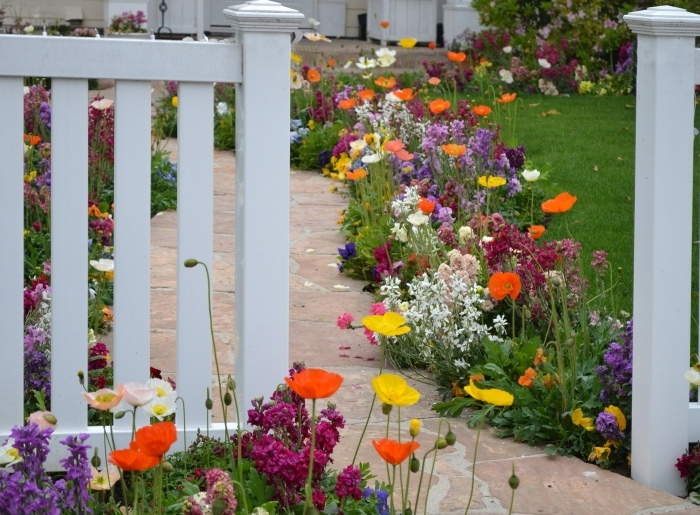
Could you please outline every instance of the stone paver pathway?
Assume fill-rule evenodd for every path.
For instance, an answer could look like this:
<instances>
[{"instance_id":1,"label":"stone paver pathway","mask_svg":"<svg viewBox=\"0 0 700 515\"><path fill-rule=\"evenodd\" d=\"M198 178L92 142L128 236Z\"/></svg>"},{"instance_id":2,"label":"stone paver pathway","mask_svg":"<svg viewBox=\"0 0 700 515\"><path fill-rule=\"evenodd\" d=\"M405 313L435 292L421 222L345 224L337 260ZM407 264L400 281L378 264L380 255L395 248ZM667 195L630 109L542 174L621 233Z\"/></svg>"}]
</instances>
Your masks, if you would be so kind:
<instances>
[{"instance_id":1,"label":"stone paver pathway","mask_svg":"<svg viewBox=\"0 0 700 515\"><path fill-rule=\"evenodd\" d=\"M321 367L341 374L345 379L343 386L332 400L348 420L335 454L335 468L341 469L350 463L372 400L371 379L379 370L379 349L369 345L361 331L340 331L336 326L337 316L346 310L359 319L368 313L373 297L361 291L363 283L344 277L332 264L336 262L337 249L345 243L335 223L346 203L345 198L330 192L331 181L313 172L291 171L290 288L290 362L304 360L308 366ZM514 462L521 484L516 493L513 514L599 515L700 514L700 508L672 495L645 487L629 479L574 458L546 457L543 447L520 444L510 439L500 439L485 429L480 440L471 513L507 515L511 492L507 482ZM235 354L233 331L234 282L234 196L235 160L232 152L215 152L214 186L214 314L219 358L223 373L232 373ZM176 212L167 212L154 217L151 224L152 262L151 284L152 290L151 350L152 364L173 377L175 372L175 310ZM463 418L449 420L458 439L456 445L439 452L426 513L450 515L463 513L469 497L476 430L468 429ZM422 419L423 427L418 439L422 446L418 453L419 459L435 439L439 418L429 408L438 399L431 387L411 381L422 394L419 404L402 409L403 428L412 417ZM370 462L379 481L386 480L385 466L376 454L370 442L385 435L386 418L376 408L359 454L359 461ZM172 161L176 160L176 143L171 141ZM334 285L346 285L350 290L335 290ZM423 513L423 494L420 506L414 513Z\"/></svg>"}]
</instances>

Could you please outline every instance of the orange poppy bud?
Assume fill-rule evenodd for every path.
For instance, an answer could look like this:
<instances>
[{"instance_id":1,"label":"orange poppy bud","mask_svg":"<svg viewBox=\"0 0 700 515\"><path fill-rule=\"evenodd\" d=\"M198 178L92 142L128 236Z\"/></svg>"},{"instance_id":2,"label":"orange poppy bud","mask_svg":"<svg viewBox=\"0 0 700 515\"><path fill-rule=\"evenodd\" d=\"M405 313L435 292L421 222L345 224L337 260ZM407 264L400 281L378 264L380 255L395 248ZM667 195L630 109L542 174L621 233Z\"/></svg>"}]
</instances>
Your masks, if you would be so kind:
<instances>
[{"instance_id":1,"label":"orange poppy bud","mask_svg":"<svg viewBox=\"0 0 700 515\"><path fill-rule=\"evenodd\" d=\"M452 143L446 145L442 145L442 148L445 153L451 156L456 157L463 155L466 151L466 145L459 145Z\"/></svg>"},{"instance_id":2,"label":"orange poppy bud","mask_svg":"<svg viewBox=\"0 0 700 515\"><path fill-rule=\"evenodd\" d=\"M389 21L381 21L380 24L381 27L385 29L388 28L390 24Z\"/></svg>"},{"instance_id":3,"label":"orange poppy bud","mask_svg":"<svg viewBox=\"0 0 700 515\"><path fill-rule=\"evenodd\" d=\"M510 272L497 272L490 277L488 285L490 295L497 300L502 300L508 295L512 300L516 299L520 293L521 289L521 282L519 277L517 274Z\"/></svg>"},{"instance_id":4,"label":"orange poppy bud","mask_svg":"<svg viewBox=\"0 0 700 515\"><path fill-rule=\"evenodd\" d=\"M546 213L554 214L563 213L571 209L577 200L577 197L571 196L567 191L558 195L553 199L548 200L542 203L542 210Z\"/></svg>"},{"instance_id":5,"label":"orange poppy bud","mask_svg":"<svg viewBox=\"0 0 700 515\"><path fill-rule=\"evenodd\" d=\"M327 398L333 395L341 386L343 379L339 374L328 372L321 369L309 368L294 374L294 377L285 377L285 382L296 394L305 399L312 399Z\"/></svg>"},{"instance_id":6,"label":"orange poppy bud","mask_svg":"<svg viewBox=\"0 0 700 515\"><path fill-rule=\"evenodd\" d=\"M429 103L429 108L431 112L436 115L439 114L445 110L450 108L450 102L439 98L434 100Z\"/></svg>"},{"instance_id":7,"label":"orange poppy bud","mask_svg":"<svg viewBox=\"0 0 700 515\"><path fill-rule=\"evenodd\" d=\"M431 214L433 211L435 207L436 203L432 201L430 201L424 198L421 198L418 204L418 207L420 211L421 211L425 214Z\"/></svg>"},{"instance_id":8,"label":"orange poppy bud","mask_svg":"<svg viewBox=\"0 0 700 515\"><path fill-rule=\"evenodd\" d=\"M405 101L409 101L413 99L415 97L411 88L406 88L401 90L397 90L393 92L394 95L401 100Z\"/></svg>"},{"instance_id":9,"label":"orange poppy bud","mask_svg":"<svg viewBox=\"0 0 700 515\"><path fill-rule=\"evenodd\" d=\"M435 86L440 84L441 82L441 80L437 77L430 77L432 78L428 79L428 83Z\"/></svg>"},{"instance_id":10,"label":"orange poppy bud","mask_svg":"<svg viewBox=\"0 0 700 515\"><path fill-rule=\"evenodd\" d=\"M360 99L365 100L371 100L373 99L375 94L374 90L369 89L365 89L363 90L358 92L358 95Z\"/></svg>"},{"instance_id":11,"label":"orange poppy bud","mask_svg":"<svg viewBox=\"0 0 700 515\"><path fill-rule=\"evenodd\" d=\"M447 55L448 59L454 62L463 62L466 58L466 54L462 52L457 53L453 52L449 51L451 52L447 52Z\"/></svg>"},{"instance_id":12,"label":"orange poppy bud","mask_svg":"<svg viewBox=\"0 0 700 515\"><path fill-rule=\"evenodd\" d=\"M354 107L356 103L356 99L354 98L348 98L350 99L343 100L338 103L338 104L341 109L348 110Z\"/></svg>"},{"instance_id":13,"label":"orange poppy bud","mask_svg":"<svg viewBox=\"0 0 700 515\"><path fill-rule=\"evenodd\" d=\"M436 47L436 43L432 41L428 43L428 47L432 50L434 50Z\"/></svg>"},{"instance_id":14,"label":"orange poppy bud","mask_svg":"<svg viewBox=\"0 0 700 515\"><path fill-rule=\"evenodd\" d=\"M404 148L403 146L403 142L401 140L397 139L398 140L393 140L389 141L384 144L384 149L385 151L394 153Z\"/></svg>"},{"instance_id":15,"label":"orange poppy bud","mask_svg":"<svg viewBox=\"0 0 700 515\"><path fill-rule=\"evenodd\" d=\"M373 440L372 443L378 453L383 460L392 465L398 465L407 459L409 455L417 450L421 445L417 442L410 442L401 443L387 438L383 438L378 440Z\"/></svg>"},{"instance_id":16,"label":"orange poppy bud","mask_svg":"<svg viewBox=\"0 0 700 515\"><path fill-rule=\"evenodd\" d=\"M406 150L402 148L403 149L400 149L395 153L396 157L403 161L409 161L413 159L414 158L414 154L410 153Z\"/></svg>"},{"instance_id":17,"label":"orange poppy bud","mask_svg":"<svg viewBox=\"0 0 700 515\"><path fill-rule=\"evenodd\" d=\"M373 82L377 85L383 88L389 89L395 86L396 84L396 79L393 77L388 78L381 76L380 76Z\"/></svg>"},{"instance_id":18,"label":"orange poppy bud","mask_svg":"<svg viewBox=\"0 0 700 515\"><path fill-rule=\"evenodd\" d=\"M321 77L320 73L316 70L314 69L310 69L307 74L307 80L312 83L316 83L320 81Z\"/></svg>"},{"instance_id":19,"label":"orange poppy bud","mask_svg":"<svg viewBox=\"0 0 700 515\"><path fill-rule=\"evenodd\" d=\"M509 94L508 93L504 93L500 98L496 99L499 103L503 104L512 102L516 99L517 95L517 93L513 93Z\"/></svg>"},{"instance_id":20,"label":"orange poppy bud","mask_svg":"<svg viewBox=\"0 0 700 515\"><path fill-rule=\"evenodd\" d=\"M534 225L530 227L529 227L528 231L531 237L535 240L539 239L544 233L545 231L545 227L541 225Z\"/></svg>"},{"instance_id":21,"label":"orange poppy bud","mask_svg":"<svg viewBox=\"0 0 700 515\"><path fill-rule=\"evenodd\" d=\"M473 107L473 112L478 116L485 117L483 116L488 116L491 112L491 108L487 106L483 105L481 105Z\"/></svg>"},{"instance_id":22,"label":"orange poppy bud","mask_svg":"<svg viewBox=\"0 0 700 515\"><path fill-rule=\"evenodd\" d=\"M523 375L519 378L518 382L521 386L528 387L533 386L534 382L533 380L537 377L537 373L533 368L528 368Z\"/></svg>"}]
</instances>

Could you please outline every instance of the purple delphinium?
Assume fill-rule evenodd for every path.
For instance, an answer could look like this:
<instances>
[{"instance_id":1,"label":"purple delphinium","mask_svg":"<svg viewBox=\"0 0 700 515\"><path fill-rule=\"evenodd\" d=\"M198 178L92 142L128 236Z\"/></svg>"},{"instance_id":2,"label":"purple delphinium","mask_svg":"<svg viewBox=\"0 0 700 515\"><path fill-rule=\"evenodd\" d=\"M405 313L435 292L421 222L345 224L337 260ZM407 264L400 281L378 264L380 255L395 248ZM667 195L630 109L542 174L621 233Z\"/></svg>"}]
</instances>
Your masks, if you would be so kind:
<instances>
[{"instance_id":1,"label":"purple delphinium","mask_svg":"<svg viewBox=\"0 0 700 515\"><path fill-rule=\"evenodd\" d=\"M48 354L49 339L44 329L29 325L26 330L24 341L24 388L26 392L43 390L47 400L50 399L51 392L50 371L50 361Z\"/></svg>"},{"instance_id":2,"label":"purple delphinium","mask_svg":"<svg viewBox=\"0 0 700 515\"><path fill-rule=\"evenodd\" d=\"M606 403L612 402L617 399L624 398L631 394L632 374L633 325L633 320L630 320L627 324L625 332L619 342L612 342L604 356L604 364L597 366L595 370L599 377L603 389L600 394L600 399Z\"/></svg>"},{"instance_id":3,"label":"purple delphinium","mask_svg":"<svg viewBox=\"0 0 700 515\"><path fill-rule=\"evenodd\" d=\"M606 440L623 440L625 437L624 433L620 430L616 418L612 413L605 411L598 414L596 422L596 429Z\"/></svg>"},{"instance_id":4,"label":"purple delphinium","mask_svg":"<svg viewBox=\"0 0 700 515\"><path fill-rule=\"evenodd\" d=\"M39 115L42 122L47 130L51 131L51 107L48 102L44 101L40 105Z\"/></svg>"},{"instance_id":5,"label":"purple delphinium","mask_svg":"<svg viewBox=\"0 0 700 515\"><path fill-rule=\"evenodd\" d=\"M359 488L362 481L362 477L360 469L353 465L349 465L338 475L337 482L335 486L335 492L339 499L344 499L351 496L354 500L358 500L362 497L363 493Z\"/></svg>"},{"instance_id":6,"label":"purple delphinium","mask_svg":"<svg viewBox=\"0 0 700 515\"><path fill-rule=\"evenodd\" d=\"M59 442L68 448L69 456L59 461L66 471L66 475L63 484L56 483L57 488L64 491L62 506L63 510L70 510L71 513L93 514L87 503L92 499L89 492L89 485L91 478L91 469L87 453L90 446L83 443L89 438L88 434L82 433L77 436L70 436Z\"/></svg>"}]
</instances>

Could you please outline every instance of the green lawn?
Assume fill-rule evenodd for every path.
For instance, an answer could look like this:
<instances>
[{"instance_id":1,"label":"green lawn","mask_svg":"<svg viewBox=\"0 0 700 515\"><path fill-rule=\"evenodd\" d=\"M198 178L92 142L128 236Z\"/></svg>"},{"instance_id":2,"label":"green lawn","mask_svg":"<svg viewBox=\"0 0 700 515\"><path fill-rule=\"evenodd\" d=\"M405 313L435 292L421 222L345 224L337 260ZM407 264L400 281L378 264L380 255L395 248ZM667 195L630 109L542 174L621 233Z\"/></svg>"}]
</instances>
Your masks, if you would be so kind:
<instances>
[{"instance_id":1,"label":"green lawn","mask_svg":"<svg viewBox=\"0 0 700 515\"><path fill-rule=\"evenodd\" d=\"M583 261L587 268L587 276L592 277L590 265L592 250L607 250L613 269L621 268L621 286L618 292L619 308L632 311L633 257L635 108L636 99L632 96L616 97L598 97L578 96L563 98L528 95L519 95L515 130L517 141L526 147L526 157L538 167L548 164L552 169L549 186L553 193L567 191L578 198L576 205L566 215L557 215L550 222L544 239L561 239L570 235L581 243L583 248ZM552 109L562 114L542 116Z\"/></svg>"}]
</instances>

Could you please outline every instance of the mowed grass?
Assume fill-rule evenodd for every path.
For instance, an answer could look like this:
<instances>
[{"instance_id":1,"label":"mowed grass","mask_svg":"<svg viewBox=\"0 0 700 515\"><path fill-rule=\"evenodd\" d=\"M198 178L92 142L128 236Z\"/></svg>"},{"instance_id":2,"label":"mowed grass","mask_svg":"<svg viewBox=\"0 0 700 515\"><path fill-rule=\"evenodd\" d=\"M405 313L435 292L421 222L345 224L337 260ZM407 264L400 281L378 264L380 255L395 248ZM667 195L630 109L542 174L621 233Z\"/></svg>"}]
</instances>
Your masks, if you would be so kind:
<instances>
[{"instance_id":1,"label":"mowed grass","mask_svg":"<svg viewBox=\"0 0 700 515\"><path fill-rule=\"evenodd\" d=\"M590 263L593 250L605 250L616 278L619 270L620 282L617 294L619 302L617 308L632 312L633 256L635 121L635 98L631 96L615 97L577 96L562 98L533 95L519 95L515 132L517 142L526 148L526 157L537 167L548 165L551 169L547 188L553 194L565 191L579 198L572 210L562 215L554 215L543 238L552 240L571 237L582 244L582 259L587 276L591 281L594 276ZM542 115L553 110L561 114Z\"/></svg>"}]
</instances>

